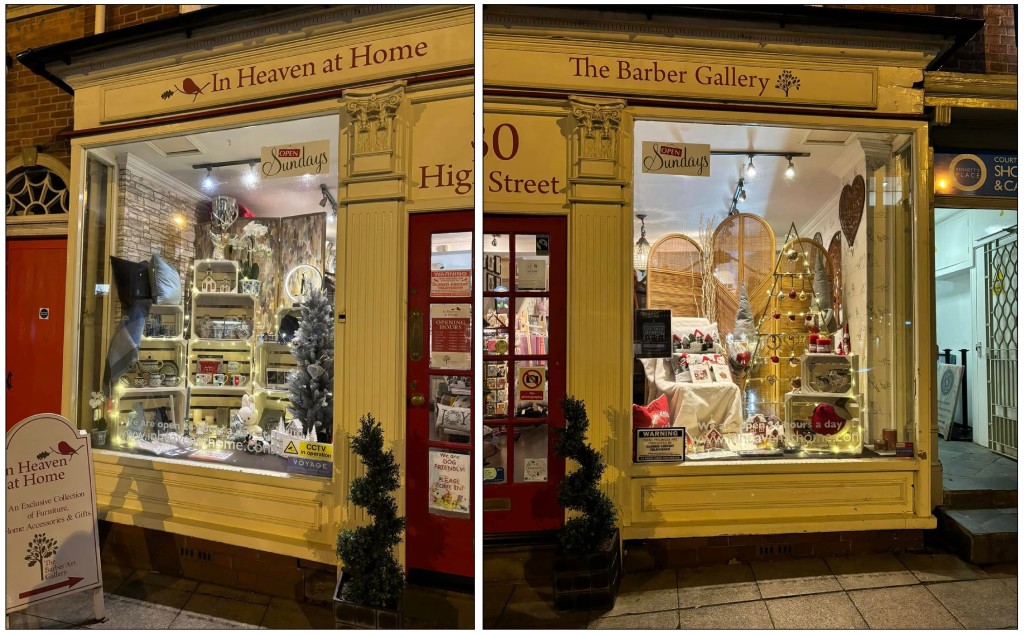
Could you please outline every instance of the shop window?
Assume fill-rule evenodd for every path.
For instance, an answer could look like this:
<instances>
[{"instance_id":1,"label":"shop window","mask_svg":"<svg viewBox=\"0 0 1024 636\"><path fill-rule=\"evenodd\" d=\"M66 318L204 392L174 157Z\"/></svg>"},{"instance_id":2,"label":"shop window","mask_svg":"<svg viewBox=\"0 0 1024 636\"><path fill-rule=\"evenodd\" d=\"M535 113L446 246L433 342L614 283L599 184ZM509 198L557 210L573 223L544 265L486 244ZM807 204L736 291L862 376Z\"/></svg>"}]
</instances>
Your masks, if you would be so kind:
<instances>
[{"instance_id":1,"label":"shop window","mask_svg":"<svg viewBox=\"0 0 1024 636\"><path fill-rule=\"evenodd\" d=\"M140 139L88 152L83 232L81 352L79 371L79 418L92 424L94 447L106 451L261 470L322 476L300 459L315 459L317 444L332 444L334 387L333 300L337 204L339 118L334 115L196 133L174 138Z\"/></svg>"},{"instance_id":2,"label":"shop window","mask_svg":"<svg viewBox=\"0 0 1024 636\"><path fill-rule=\"evenodd\" d=\"M635 128L635 245L650 241L650 249L635 278L637 369L645 375L634 394L634 428L685 428L685 433L648 434L636 456L653 461L684 453L686 461L912 456L917 430L914 420L911 249L896 249L909 234L912 214L909 136L867 132L843 133L832 143L819 143L822 131L796 128L640 120Z\"/></svg>"}]
</instances>

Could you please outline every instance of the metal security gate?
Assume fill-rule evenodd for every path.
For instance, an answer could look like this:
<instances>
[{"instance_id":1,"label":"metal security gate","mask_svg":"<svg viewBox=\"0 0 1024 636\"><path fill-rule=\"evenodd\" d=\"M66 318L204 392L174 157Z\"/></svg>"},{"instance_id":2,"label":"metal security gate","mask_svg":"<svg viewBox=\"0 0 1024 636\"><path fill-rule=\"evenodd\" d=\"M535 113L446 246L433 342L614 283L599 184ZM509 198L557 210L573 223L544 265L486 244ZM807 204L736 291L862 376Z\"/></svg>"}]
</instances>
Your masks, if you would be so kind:
<instances>
[{"instance_id":1,"label":"metal security gate","mask_svg":"<svg viewBox=\"0 0 1024 636\"><path fill-rule=\"evenodd\" d=\"M984 361L987 370L988 446L993 451L1014 458L1018 455L1017 409L1018 392L1017 373L1017 292L1018 288L1017 263L1017 236L1015 227L1002 236L984 245L984 268L985 328L986 348Z\"/></svg>"}]
</instances>

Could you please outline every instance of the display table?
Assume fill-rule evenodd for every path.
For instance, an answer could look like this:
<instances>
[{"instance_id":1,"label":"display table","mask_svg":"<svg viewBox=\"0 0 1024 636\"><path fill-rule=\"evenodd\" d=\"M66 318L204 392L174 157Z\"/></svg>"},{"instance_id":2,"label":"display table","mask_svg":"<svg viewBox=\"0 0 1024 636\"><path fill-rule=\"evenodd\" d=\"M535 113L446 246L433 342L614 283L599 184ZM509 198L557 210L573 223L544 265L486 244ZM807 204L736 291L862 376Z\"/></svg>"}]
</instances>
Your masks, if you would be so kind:
<instances>
[{"instance_id":1,"label":"display table","mask_svg":"<svg viewBox=\"0 0 1024 636\"><path fill-rule=\"evenodd\" d=\"M675 382L669 359L642 359L647 379L647 392L646 399L648 403L663 394L668 397L672 426L696 427L698 423L714 422L719 424L722 433L738 433L742 419L742 403L740 389L735 383L725 382L715 382L704 384L699 384L688 382Z\"/></svg>"}]
</instances>

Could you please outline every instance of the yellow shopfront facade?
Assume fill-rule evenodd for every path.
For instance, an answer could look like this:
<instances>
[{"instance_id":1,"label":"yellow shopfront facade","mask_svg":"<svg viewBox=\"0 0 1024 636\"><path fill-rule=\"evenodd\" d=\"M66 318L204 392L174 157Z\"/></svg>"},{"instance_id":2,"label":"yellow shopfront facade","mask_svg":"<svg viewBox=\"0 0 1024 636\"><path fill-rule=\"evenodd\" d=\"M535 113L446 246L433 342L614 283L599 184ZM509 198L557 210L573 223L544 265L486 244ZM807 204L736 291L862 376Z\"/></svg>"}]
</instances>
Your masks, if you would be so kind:
<instances>
[{"instance_id":1,"label":"yellow shopfront facade","mask_svg":"<svg viewBox=\"0 0 1024 636\"><path fill-rule=\"evenodd\" d=\"M526 233L539 218L561 219L566 228L564 393L585 400L590 420L590 440L606 462L605 486L618 511L623 540L771 534L837 533L932 529L941 477L936 450L934 340L927 122L921 85L924 69L951 46L955 37L936 20L931 36L843 28L827 10L792 20L787 26L731 10L594 13L543 8L489 7L484 12L484 240L497 251L518 222ZM516 497L518 463L503 480L508 448L496 442L492 478L485 444L485 535L531 530L493 520L537 504L537 493ZM659 397L671 428L687 427L675 450L660 447L660 463L634 461L636 417ZM671 310L672 354L634 355L635 309ZM702 330L692 352L719 357L727 383L702 385L683 363L693 332ZM806 366L824 361L846 365L842 399L827 387L797 387ZM484 431L497 441L507 429L524 427L518 384L515 401L495 414L485 404ZM842 280L831 282L827 315L812 284L819 260L829 275L842 267ZM840 340L815 357L805 324L818 335L819 318L831 322L819 337ZM740 289L750 298L746 333L739 330ZM829 418L837 406L845 411L829 434ZM709 286L717 290L717 304L703 305ZM507 434L507 447L520 446L519 430ZM506 291L485 284L485 301ZM640 242L647 244L641 265L635 262ZM706 315L698 330L683 322ZM830 238L839 243L831 258Z\"/></svg>"},{"instance_id":2,"label":"yellow shopfront facade","mask_svg":"<svg viewBox=\"0 0 1024 636\"><path fill-rule=\"evenodd\" d=\"M417 271L427 280L439 261L471 278L473 23L472 7L325 7L204 10L154 25L84 39L58 54L53 49L27 52L28 65L75 92L67 287L65 333L63 415L87 430L106 427L107 437L94 449L98 514L105 521L334 565L337 531L366 521L348 500L349 483L362 470L346 443L366 412L378 419L403 471L398 511L411 519L400 557L406 566L434 570L431 559L413 564L413 535L431 524L427 478L427 456L441 438L447 452L469 459L469 429L441 429L414 454L406 423L433 415L441 394L434 375L424 413L407 410L407 298ZM334 344L303 363L309 380L334 377L315 397L333 399L333 420L290 427L289 372L302 371L287 342L302 322L297 304L325 280L334 287L328 323ZM155 269L158 255L184 290L169 302L149 301L137 363L110 372L112 341L137 316L116 279L114 258ZM266 446L293 443L301 451L293 460L247 443L229 430L256 424ZM447 516L468 527L457 558L471 565L461 576L472 576L471 512L467 507ZM456 285L447 289L444 306L469 314L471 294ZM426 247L411 247L415 232L428 236ZM442 234L432 219L455 216ZM105 411L103 425L94 421L97 408ZM333 359L333 371L316 363ZM454 365L452 374L472 372Z\"/></svg>"}]
</instances>

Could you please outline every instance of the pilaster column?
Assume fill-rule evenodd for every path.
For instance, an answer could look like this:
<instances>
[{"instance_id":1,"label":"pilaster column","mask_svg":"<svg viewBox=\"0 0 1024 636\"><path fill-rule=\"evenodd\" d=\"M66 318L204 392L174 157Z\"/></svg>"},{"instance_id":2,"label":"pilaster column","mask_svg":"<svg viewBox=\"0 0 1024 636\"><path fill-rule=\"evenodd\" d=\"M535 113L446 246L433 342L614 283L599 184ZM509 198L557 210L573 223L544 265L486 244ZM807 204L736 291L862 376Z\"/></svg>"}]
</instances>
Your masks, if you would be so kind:
<instances>
[{"instance_id":1,"label":"pilaster column","mask_svg":"<svg viewBox=\"0 0 1024 636\"><path fill-rule=\"evenodd\" d=\"M569 140L571 146L569 235L568 346L567 392L585 401L591 423L590 440L609 466L605 474L605 490L619 506L620 526L629 524L628 497L628 471L631 460L631 337L631 254L632 224L628 201L631 164L631 120L624 112L625 100L573 96L569 101L572 130Z\"/></svg>"}]
</instances>

